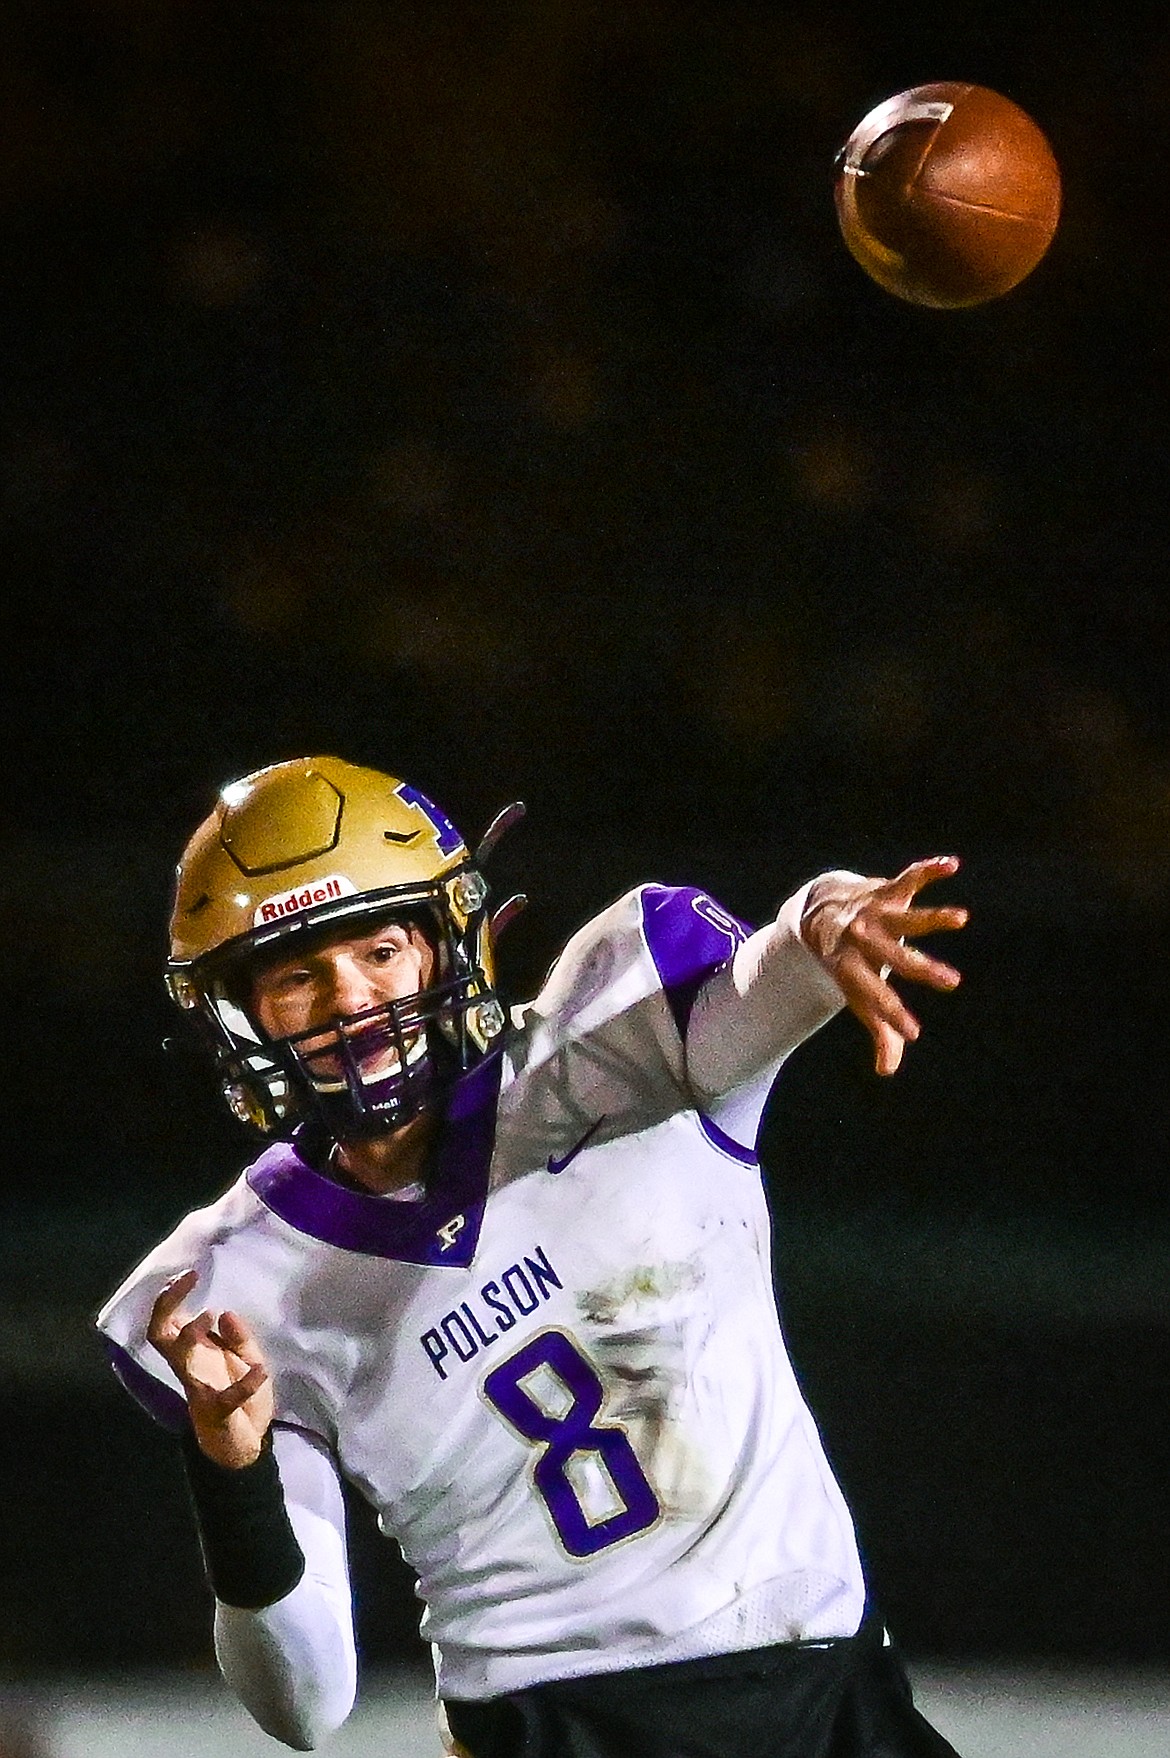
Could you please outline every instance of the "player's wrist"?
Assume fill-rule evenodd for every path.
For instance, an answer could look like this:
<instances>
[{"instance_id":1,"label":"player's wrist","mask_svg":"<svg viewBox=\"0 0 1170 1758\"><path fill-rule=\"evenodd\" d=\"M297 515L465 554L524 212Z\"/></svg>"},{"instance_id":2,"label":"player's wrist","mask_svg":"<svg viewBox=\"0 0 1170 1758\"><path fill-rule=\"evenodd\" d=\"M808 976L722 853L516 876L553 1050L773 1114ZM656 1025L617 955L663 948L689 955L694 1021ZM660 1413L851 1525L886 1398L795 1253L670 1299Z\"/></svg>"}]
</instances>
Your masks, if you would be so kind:
<instances>
[{"instance_id":1,"label":"player's wrist","mask_svg":"<svg viewBox=\"0 0 1170 1758\"><path fill-rule=\"evenodd\" d=\"M246 1466L222 1465L204 1453L193 1426L188 1426L180 1440L190 1496L196 1513L207 1574L217 1599L226 1604L253 1610L273 1603L290 1593L304 1573L305 1559L289 1520L270 1429L265 1431L256 1460Z\"/></svg>"},{"instance_id":2,"label":"player's wrist","mask_svg":"<svg viewBox=\"0 0 1170 1758\"><path fill-rule=\"evenodd\" d=\"M230 1471L246 1471L252 1469L261 1459L264 1453L271 1445L271 1430L267 1431L253 1443L242 1443L235 1441L227 1441L218 1433L204 1434L193 1424L193 1430L196 1446L203 1457L218 1469Z\"/></svg>"}]
</instances>

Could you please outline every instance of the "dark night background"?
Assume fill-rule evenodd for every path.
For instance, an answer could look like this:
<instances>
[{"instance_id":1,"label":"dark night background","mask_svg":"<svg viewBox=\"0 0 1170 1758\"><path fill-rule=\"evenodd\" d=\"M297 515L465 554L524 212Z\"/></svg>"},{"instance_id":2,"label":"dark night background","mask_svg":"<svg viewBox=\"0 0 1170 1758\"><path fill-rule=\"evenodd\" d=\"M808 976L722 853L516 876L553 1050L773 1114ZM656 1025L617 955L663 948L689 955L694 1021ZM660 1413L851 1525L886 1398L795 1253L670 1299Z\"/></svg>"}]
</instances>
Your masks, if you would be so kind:
<instances>
[{"instance_id":1,"label":"dark night background","mask_svg":"<svg viewBox=\"0 0 1170 1758\"><path fill-rule=\"evenodd\" d=\"M929 851L965 857L946 894L972 905L959 995L921 1004L927 1030L893 1083L872 1076L865 1040L845 1018L800 1053L775 1097L767 1134L786 1324L893 1627L913 1654L1158 1662L1170 1647L1167 1121L1170 786L1165 138L1170 119L1170 26L1137 5L1082 14L1050 3L817 5L324 0L10 0L0 19L0 534L9 625L1 937L9 1150L1 1252L0 1675L208 1660L207 1607L171 1445L106 1381L88 1314L160 1232L225 1185L248 1151L199 1068L161 1048L173 1026L159 979L172 863L221 783L265 761L322 750L410 775L474 837L508 798L530 805L496 875L534 900L503 949L514 995L534 986L568 930L638 877L701 883L755 920L825 865L884 872ZM866 281L836 234L830 166L840 140L879 98L939 77L992 85L1037 117L1063 165L1066 212L1048 259L1002 302L952 315L903 306ZM400 1564L357 1518L364 1650L374 1660L407 1650L414 1616Z\"/></svg>"}]
</instances>

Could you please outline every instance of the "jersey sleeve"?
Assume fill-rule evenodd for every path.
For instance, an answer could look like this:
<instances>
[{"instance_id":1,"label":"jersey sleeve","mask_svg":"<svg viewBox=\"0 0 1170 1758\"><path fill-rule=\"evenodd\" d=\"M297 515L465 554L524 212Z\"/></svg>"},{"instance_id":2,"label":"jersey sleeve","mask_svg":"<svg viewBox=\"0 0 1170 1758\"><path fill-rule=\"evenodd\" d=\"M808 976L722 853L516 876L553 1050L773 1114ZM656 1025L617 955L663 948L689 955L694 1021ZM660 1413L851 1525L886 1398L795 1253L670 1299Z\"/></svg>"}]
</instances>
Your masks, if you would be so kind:
<instances>
[{"instance_id":1,"label":"jersey sleeve","mask_svg":"<svg viewBox=\"0 0 1170 1758\"><path fill-rule=\"evenodd\" d=\"M727 962L750 935L750 927L703 891L691 888L645 885L640 892L643 935L681 1042L685 1041L695 1000L704 983Z\"/></svg>"},{"instance_id":2,"label":"jersey sleeve","mask_svg":"<svg viewBox=\"0 0 1170 1758\"><path fill-rule=\"evenodd\" d=\"M730 958L707 978L694 999L686 1036L687 1076L701 1110L738 1143L753 1148L767 1096L788 1055L840 1010L844 1000L838 985L800 936L800 921L810 885L805 885L784 903L775 920L742 940Z\"/></svg>"},{"instance_id":3,"label":"jersey sleeve","mask_svg":"<svg viewBox=\"0 0 1170 1758\"><path fill-rule=\"evenodd\" d=\"M172 1433L180 1433L186 1423L186 1400L178 1380L165 1360L147 1339L147 1328L155 1300L173 1278L192 1266L206 1271L210 1250L203 1218L207 1211L197 1211L186 1219L130 1273L97 1315L96 1323L108 1360L118 1380L147 1414Z\"/></svg>"},{"instance_id":4,"label":"jersey sleeve","mask_svg":"<svg viewBox=\"0 0 1170 1758\"><path fill-rule=\"evenodd\" d=\"M501 1116L506 1128L510 1109L522 1105L529 1126L547 1126L552 1138L602 1119L614 1133L634 1132L690 1106L683 1045L691 1007L705 979L724 962L750 931L699 891L648 884L624 895L570 937L535 1000L523 1012L522 1027L510 1049L518 1081L501 1093Z\"/></svg>"},{"instance_id":5,"label":"jersey sleeve","mask_svg":"<svg viewBox=\"0 0 1170 1758\"><path fill-rule=\"evenodd\" d=\"M841 1005L840 992L799 937L800 892L787 903L776 921L757 934L703 890L647 884L624 896L571 937L535 1001L526 1009L515 1052L518 1081L501 1099L504 1129L521 1114L532 1158L576 1139L600 1120L605 1136L641 1130L683 1109L697 1110L741 1145L752 1147L771 1080L787 1054Z\"/></svg>"},{"instance_id":6,"label":"jersey sleeve","mask_svg":"<svg viewBox=\"0 0 1170 1758\"><path fill-rule=\"evenodd\" d=\"M800 925L808 883L785 901L774 921L754 932L705 892L648 885L642 892L643 932L683 1047L685 1085L697 1109L738 1145L754 1150L767 1097L782 1065L793 1051L841 1008L843 998L837 984L801 938Z\"/></svg>"}]
</instances>

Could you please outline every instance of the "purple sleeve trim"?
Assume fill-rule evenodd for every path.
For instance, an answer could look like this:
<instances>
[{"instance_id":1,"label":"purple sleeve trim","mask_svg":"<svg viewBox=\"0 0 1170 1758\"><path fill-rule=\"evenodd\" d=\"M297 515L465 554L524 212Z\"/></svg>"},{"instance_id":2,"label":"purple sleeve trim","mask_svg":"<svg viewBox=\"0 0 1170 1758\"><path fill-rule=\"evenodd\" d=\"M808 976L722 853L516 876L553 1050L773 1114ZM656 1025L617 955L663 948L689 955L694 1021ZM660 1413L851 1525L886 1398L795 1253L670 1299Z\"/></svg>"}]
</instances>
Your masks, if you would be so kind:
<instances>
[{"instance_id":1,"label":"purple sleeve trim","mask_svg":"<svg viewBox=\"0 0 1170 1758\"><path fill-rule=\"evenodd\" d=\"M756 1152L745 1147L729 1136L707 1116L699 1113L699 1122L704 1133L712 1145L739 1163L752 1168L758 1168L760 1162Z\"/></svg>"},{"instance_id":2,"label":"purple sleeve trim","mask_svg":"<svg viewBox=\"0 0 1170 1758\"><path fill-rule=\"evenodd\" d=\"M645 885L641 892L643 930L680 1036L684 1038L694 1000L702 983L732 955L736 947L749 936L750 929L706 894L694 889Z\"/></svg>"},{"instance_id":3,"label":"purple sleeve trim","mask_svg":"<svg viewBox=\"0 0 1170 1758\"><path fill-rule=\"evenodd\" d=\"M182 1395L149 1374L125 1349L108 1337L103 1336L102 1340L115 1375L130 1394L151 1417L173 1433L181 1433L188 1421L186 1402Z\"/></svg>"}]
</instances>

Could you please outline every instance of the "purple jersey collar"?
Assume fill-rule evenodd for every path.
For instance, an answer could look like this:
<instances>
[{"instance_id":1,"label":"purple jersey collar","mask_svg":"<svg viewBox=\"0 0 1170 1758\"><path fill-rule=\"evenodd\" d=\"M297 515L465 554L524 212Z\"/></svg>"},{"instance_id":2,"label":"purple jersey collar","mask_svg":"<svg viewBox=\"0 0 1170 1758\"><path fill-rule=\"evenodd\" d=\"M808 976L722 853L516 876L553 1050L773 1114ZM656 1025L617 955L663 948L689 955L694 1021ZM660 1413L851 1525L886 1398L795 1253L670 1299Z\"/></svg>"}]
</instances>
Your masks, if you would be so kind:
<instances>
[{"instance_id":1,"label":"purple jersey collar","mask_svg":"<svg viewBox=\"0 0 1170 1758\"><path fill-rule=\"evenodd\" d=\"M301 1233L345 1250L431 1266L466 1267L473 1260L480 1232L494 1140L497 1104L503 1057L498 1050L460 1078L453 1089L441 1127L436 1172L426 1196L417 1202L402 1202L353 1190L317 1172L302 1159L294 1143L281 1143L266 1151L246 1172L249 1187L272 1212Z\"/></svg>"}]
</instances>

